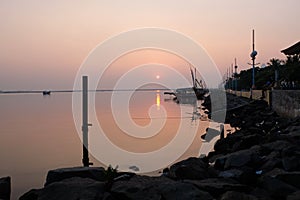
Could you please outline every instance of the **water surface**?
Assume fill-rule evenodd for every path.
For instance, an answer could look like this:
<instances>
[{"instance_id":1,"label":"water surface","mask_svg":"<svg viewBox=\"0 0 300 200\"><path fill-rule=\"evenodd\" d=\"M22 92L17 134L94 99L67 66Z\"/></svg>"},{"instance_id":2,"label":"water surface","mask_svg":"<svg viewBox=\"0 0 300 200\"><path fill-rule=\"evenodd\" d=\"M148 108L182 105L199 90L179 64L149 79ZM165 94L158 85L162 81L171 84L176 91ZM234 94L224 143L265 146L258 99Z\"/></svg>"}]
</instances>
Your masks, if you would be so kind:
<instances>
[{"instance_id":1,"label":"water surface","mask_svg":"<svg viewBox=\"0 0 300 200\"><path fill-rule=\"evenodd\" d=\"M0 170L0 177L7 176L12 176L12 199L15 199L25 192L32 188L39 188L43 186L47 172L51 169L66 167L81 166L82 152L82 145L73 120L72 109L72 93L51 93L50 97L39 94L0 94L0 138L0 157L1 161ZM159 125L159 120L165 120L164 125L157 134L146 139L136 137L132 137L124 132L121 128L117 126L112 114L111 107L111 99L112 91L100 92L96 92L96 108L98 120L106 135L112 143L127 151L139 153L159 150L171 141L175 137L180 121L190 127L184 131L188 134L196 129L197 134L191 144L183 154L178 156L178 161L191 156L199 156L199 151L201 144L201 137L209 123L205 118L199 119L200 115L198 107L201 104L178 104L172 100L172 97L164 95L162 91L152 91L136 91L131 98L129 104L129 111L132 118L133 122L142 127L156 121ZM103 163L90 156L91 161L97 166L103 166ZM117 95L124 95L127 91L117 91ZM119 111L120 118L125 111L122 107ZM90 127L90 134L93 134L93 127ZM148 132L141 132L141 137ZM108 153L105 149L101 149L104 153ZM153 115L148 113L152 110ZM162 155L168 157L173 155ZM176 146L173 151L176 152Z\"/></svg>"}]
</instances>

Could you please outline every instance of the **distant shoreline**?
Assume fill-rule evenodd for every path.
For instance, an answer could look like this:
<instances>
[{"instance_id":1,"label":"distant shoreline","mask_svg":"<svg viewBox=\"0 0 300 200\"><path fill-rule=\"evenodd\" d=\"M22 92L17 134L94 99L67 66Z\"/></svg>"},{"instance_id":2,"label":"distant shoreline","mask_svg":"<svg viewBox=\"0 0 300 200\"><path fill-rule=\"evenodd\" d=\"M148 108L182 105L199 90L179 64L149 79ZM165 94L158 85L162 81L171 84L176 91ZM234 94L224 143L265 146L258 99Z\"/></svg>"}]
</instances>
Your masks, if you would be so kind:
<instances>
[{"instance_id":1,"label":"distant shoreline","mask_svg":"<svg viewBox=\"0 0 300 200\"><path fill-rule=\"evenodd\" d=\"M80 92L83 90L13 90L1 91L0 89L0 94L31 94L42 93L45 91L49 91L52 93L69 93L76 92ZM93 90L89 90L89 92L106 92L121 91L119 92L125 91L123 92L130 91L157 91L155 90L165 91L174 90L172 89L167 89L155 88L151 88L149 89L116 89L118 90L110 89L105 89Z\"/></svg>"}]
</instances>

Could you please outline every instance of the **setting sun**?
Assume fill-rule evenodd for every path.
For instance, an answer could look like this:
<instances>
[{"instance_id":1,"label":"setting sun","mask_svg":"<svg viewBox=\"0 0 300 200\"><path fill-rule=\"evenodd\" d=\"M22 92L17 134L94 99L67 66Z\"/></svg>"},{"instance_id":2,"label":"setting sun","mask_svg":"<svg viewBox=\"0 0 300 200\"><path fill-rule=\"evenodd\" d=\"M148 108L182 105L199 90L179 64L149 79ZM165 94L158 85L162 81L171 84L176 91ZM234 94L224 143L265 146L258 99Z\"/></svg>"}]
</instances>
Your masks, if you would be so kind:
<instances>
[{"instance_id":1,"label":"setting sun","mask_svg":"<svg viewBox=\"0 0 300 200\"><path fill-rule=\"evenodd\" d=\"M156 75L156 79L160 79L160 76L158 75Z\"/></svg>"}]
</instances>

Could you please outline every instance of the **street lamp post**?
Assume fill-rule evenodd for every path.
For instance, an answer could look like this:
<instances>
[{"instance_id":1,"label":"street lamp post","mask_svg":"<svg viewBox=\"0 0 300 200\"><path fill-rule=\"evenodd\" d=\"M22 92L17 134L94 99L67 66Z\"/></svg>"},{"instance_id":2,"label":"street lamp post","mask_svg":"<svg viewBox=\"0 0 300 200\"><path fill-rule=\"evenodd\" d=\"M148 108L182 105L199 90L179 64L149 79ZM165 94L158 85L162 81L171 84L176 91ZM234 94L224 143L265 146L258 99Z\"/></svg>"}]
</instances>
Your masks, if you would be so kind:
<instances>
[{"instance_id":1,"label":"street lamp post","mask_svg":"<svg viewBox=\"0 0 300 200\"><path fill-rule=\"evenodd\" d=\"M250 95L250 99L254 98L253 97L253 89L255 89L255 65L258 65L255 62L256 57L257 55L257 51L255 49L254 34L254 28L252 31L252 42L253 40L252 48L253 46L252 50L252 54L251 52L250 56L252 60L252 86L250 92L251 92Z\"/></svg>"},{"instance_id":2,"label":"street lamp post","mask_svg":"<svg viewBox=\"0 0 300 200\"><path fill-rule=\"evenodd\" d=\"M237 67L236 57L235 59L235 68L234 66L235 70L234 78L235 82L235 95L237 92L237 71L238 65Z\"/></svg>"}]
</instances>

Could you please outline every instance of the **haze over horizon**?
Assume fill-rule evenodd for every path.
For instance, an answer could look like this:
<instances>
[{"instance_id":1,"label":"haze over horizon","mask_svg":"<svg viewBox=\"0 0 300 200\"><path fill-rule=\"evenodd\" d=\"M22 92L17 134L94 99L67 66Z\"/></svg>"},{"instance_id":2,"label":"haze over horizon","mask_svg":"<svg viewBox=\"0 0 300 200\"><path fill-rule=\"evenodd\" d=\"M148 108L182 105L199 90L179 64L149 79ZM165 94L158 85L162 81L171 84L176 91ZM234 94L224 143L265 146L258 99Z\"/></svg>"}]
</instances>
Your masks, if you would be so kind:
<instances>
[{"instance_id":1,"label":"haze over horizon","mask_svg":"<svg viewBox=\"0 0 300 200\"><path fill-rule=\"evenodd\" d=\"M250 68L247 64L250 60L252 29L255 29L256 36L257 62L265 64L272 58L286 59L280 51L285 48L299 41L300 29L298 20L300 16L298 9L300 5L299 0L275 1L268 0L264 1L255 0L246 2L236 0L220 1L214 0L166 1L148 1L144 0L134 1L91 1L87 2L66 0L46 2L31 0L25 1L0 1L0 20L1 24L0 39L0 90L66 89L72 89L76 73L83 61L94 48L100 43L112 36L128 30L145 27L156 27L174 30L186 35L196 41L206 50L223 74L237 57L239 70ZM172 56L157 52L138 53L140 62L132 62L128 59L123 59L124 62L116 61L117 67L129 66L133 63L145 64L149 62L153 62L181 67L185 64ZM153 77L158 75L153 73Z\"/></svg>"}]
</instances>

